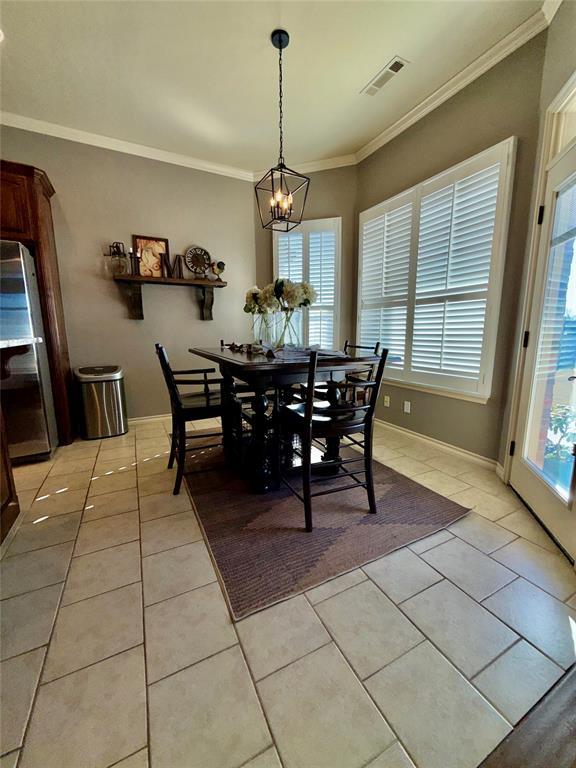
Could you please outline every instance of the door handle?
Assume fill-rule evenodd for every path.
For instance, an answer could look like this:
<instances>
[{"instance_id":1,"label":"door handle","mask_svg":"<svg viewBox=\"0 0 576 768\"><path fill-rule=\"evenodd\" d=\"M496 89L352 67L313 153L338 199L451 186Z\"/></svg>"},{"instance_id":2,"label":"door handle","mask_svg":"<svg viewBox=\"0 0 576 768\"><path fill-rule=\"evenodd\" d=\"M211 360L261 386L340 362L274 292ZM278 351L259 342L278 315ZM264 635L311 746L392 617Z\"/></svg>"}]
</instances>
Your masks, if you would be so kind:
<instances>
[{"instance_id":1,"label":"door handle","mask_svg":"<svg viewBox=\"0 0 576 768\"><path fill-rule=\"evenodd\" d=\"M568 381L572 381L576 380L576 375L573 375L568 377Z\"/></svg>"}]
</instances>

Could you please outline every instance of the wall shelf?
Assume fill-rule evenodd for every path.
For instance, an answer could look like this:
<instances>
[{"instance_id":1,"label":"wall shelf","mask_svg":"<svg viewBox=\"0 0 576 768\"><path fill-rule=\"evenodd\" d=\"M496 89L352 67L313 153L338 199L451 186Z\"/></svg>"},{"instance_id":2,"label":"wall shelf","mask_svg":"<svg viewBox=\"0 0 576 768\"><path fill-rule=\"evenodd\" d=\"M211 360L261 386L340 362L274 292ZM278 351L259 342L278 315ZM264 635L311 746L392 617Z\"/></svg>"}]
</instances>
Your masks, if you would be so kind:
<instances>
[{"instance_id":1,"label":"wall shelf","mask_svg":"<svg viewBox=\"0 0 576 768\"><path fill-rule=\"evenodd\" d=\"M189 279L164 277L160 278L126 275L115 275L114 280L118 285L124 296L128 308L129 318L134 319L144 319L142 299L142 284L151 284L186 286L194 288L198 291L200 308L203 320L213 320L213 314L214 288L223 288L228 284L221 280L211 281L204 278L193 278Z\"/></svg>"}]
</instances>

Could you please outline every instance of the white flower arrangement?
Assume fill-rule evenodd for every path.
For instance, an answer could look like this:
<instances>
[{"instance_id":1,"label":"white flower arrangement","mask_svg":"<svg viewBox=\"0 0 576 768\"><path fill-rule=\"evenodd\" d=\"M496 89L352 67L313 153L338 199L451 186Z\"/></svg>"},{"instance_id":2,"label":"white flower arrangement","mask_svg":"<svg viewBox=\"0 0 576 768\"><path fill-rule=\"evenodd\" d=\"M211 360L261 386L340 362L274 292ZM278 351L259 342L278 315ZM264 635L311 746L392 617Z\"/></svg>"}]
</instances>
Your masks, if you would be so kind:
<instances>
[{"instance_id":1,"label":"white flower arrangement","mask_svg":"<svg viewBox=\"0 0 576 768\"><path fill-rule=\"evenodd\" d=\"M286 336L290 344L298 343L298 333L292 325L292 319L295 311L303 307L310 306L316 299L316 290L307 282L294 282L285 278L279 278L260 289L256 285L247 291L245 301L244 312L254 315L254 336L256 340L269 341L275 338L274 349L283 348Z\"/></svg>"},{"instance_id":2,"label":"white flower arrangement","mask_svg":"<svg viewBox=\"0 0 576 768\"><path fill-rule=\"evenodd\" d=\"M256 286L252 287L246 294L244 312L251 314L265 314L279 311L292 312L299 308L312 305L316 299L316 290L307 282L294 282L285 278L279 278L260 289Z\"/></svg>"}]
</instances>

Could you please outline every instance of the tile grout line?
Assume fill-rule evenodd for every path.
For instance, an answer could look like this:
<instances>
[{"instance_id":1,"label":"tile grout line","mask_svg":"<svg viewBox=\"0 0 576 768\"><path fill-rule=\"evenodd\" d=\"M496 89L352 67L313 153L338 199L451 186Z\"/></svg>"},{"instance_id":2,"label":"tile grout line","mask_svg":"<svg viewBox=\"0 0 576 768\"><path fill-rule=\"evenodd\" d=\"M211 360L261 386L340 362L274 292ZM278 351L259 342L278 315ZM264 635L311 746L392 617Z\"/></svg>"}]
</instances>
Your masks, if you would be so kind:
<instances>
[{"instance_id":1,"label":"tile grout line","mask_svg":"<svg viewBox=\"0 0 576 768\"><path fill-rule=\"evenodd\" d=\"M174 599L198 590L215 583L217 583L217 578L211 581L197 586L179 593L165 597L161 599L148 604L146 602L144 608L150 608L165 602L169 600Z\"/></svg>"},{"instance_id":2,"label":"tile grout line","mask_svg":"<svg viewBox=\"0 0 576 768\"><path fill-rule=\"evenodd\" d=\"M419 631L423 638L417 642L417 643L404 651L395 658L385 664L364 678L360 678L358 674L354 673L365 687L365 683L377 675L389 666L402 658L421 645L427 642L433 645L438 650L434 644L425 633L420 630ZM345 655L343 651L340 649L342 654ZM444 657L446 655L440 651ZM462 673L457 667L458 672Z\"/></svg>"},{"instance_id":3,"label":"tile grout line","mask_svg":"<svg viewBox=\"0 0 576 768\"><path fill-rule=\"evenodd\" d=\"M77 673L96 666L100 663L112 659L136 648L143 647L143 643L139 642L131 646L122 649L104 657L96 659L96 660L77 668L40 683L41 686L45 686L71 676Z\"/></svg>"},{"instance_id":4,"label":"tile grout line","mask_svg":"<svg viewBox=\"0 0 576 768\"><path fill-rule=\"evenodd\" d=\"M61 605L61 608L66 608L99 597L112 593L136 584L142 584L141 580L136 580L131 582L114 587L111 588L99 593L93 594L87 596ZM98 550L100 552L106 550ZM133 541L128 543L134 543Z\"/></svg>"},{"instance_id":5,"label":"tile grout line","mask_svg":"<svg viewBox=\"0 0 576 768\"><path fill-rule=\"evenodd\" d=\"M59 615L63 596L65 591L68 577L72 563L73 555L82 522L83 509L80 522L68 565L60 594L54 614L52 624L47 642L45 646L39 646L46 648L32 699L30 706L26 723L21 739L21 744L16 765L20 763L22 755L26 746L27 737L29 732L40 690L43 684L42 680L47 660L50 647ZM85 505L88 492L88 487L85 494Z\"/></svg>"},{"instance_id":6,"label":"tile grout line","mask_svg":"<svg viewBox=\"0 0 576 768\"><path fill-rule=\"evenodd\" d=\"M388 721L380 708L366 687L365 682L361 680L340 648L335 638L329 628L318 613L314 610L314 606L310 604L310 603L304 592L304 596L307 600L310 606L323 626L325 630L331 638L335 648L354 677L375 707L384 722L395 736L397 741L401 744L413 762L417 765L412 755L400 738L396 730ZM370 761L373 761L383 753L380 753L372 757ZM414 648L412 648L404 653L407 653ZM421 645L423 641L417 644ZM369 678L365 678L367 681Z\"/></svg>"},{"instance_id":7,"label":"tile grout line","mask_svg":"<svg viewBox=\"0 0 576 768\"><path fill-rule=\"evenodd\" d=\"M474 544L456 533L452 532L448 527L443 530L450 530L454 537L466 544L470 546L478 552L488 557L496 563L517 576L524 578L535 586L561 602L566 602L550 592L545 588L523 574L520 573L512 567L504 564L492 556L496 552L520 540L528 543L551 555L562 556L565 561L569 562L562 552L554 553L522 536L499 525L502 529L515 534L515 538L498 548L489 553L484 551ZM450 542L450 540L440 543L421 553L413 553L419 556ZM497 521L492 521L485 518L489 522L493 523L497 525ZM474 511L473 508L468 511Z\"/></svg>"},{"instance_id":8,"label":"tile grout line","mask_svg":"<svg viewBox=\"0 0 576 768\"><path fill-rule=\"evenodd\" d=\"M270 736L272 743L266 748L275 747L281 766L283 766L285 761L282 757L281 751L277 742L267 713L255 680L242 644L240 636L236 628L236 623L232 619L232 624L236 635L239 649L252 684L253 688ZM250 760L253 759L254 755Z\"/></svg>"},{"instance_id":9,"label":"tile grout line","mask_svg":"<svg viewBox=\"0 0 576 768\"><path fill-rule=\"evenodd\" d=\"M139 540L139 536L136 538L131 538L110 547L101 547L97 549L91 550L87 552L83 552L77 555L73 555L72 559L76 559L83 556L95 554L120 545L132 543ZM132 510L131 512L123 514L131 514L139 510Z\"/></svg>"},{"instance_id":10,"label":"tile grout line","mask_svg":"<svg viewBox=\"0 0 576 768\"><path fill-rule=\"evenodd\" d=\"M189 541L173 546L168 547L148 554L143 554L142 559L144 560L148 558L168 552L177 549L204 541L203 537ZM191 512L193 510L187 510L181 513L176 513L177 515L184 514L187 512ZM159 520L163 520L166 518L162 517L163 518L156 518ZM166 517L171 517L176 515L170 515Z\"/></svg>"},{"instance_id":11,"label":"tile grout line","mask_svg":"<svg viewBox=\"0 0 576 768\"><path fill-rule=\"evenodd\" d=\"M51 544L48 544L43 546L9 555L7 551L6 555L2 558L2 562L16 558L22 555L29 555L36 552L40 552L50 548L64 544L68 544L75 541L75 537L68 539ZM77 514L79 512L69 513L70 514ZM9 599L7 598L1 598L4 599Z\"/></svg>"},{"instance_id":12,"label":"tile grout line","mask_svg":"<svg viewBox=\"0 0 576 768\"><path fill-rule=\"evenodd\" d=\"M481 603L482 606L506 626L520 636L520 638L529 644L554 664L560 668L565 672L572 668L576 662L573 662L566 668L553 658L549 654L546 650L538 646L532 641L524 635L520 633L504 619L497 615L488 604ZM492 598L496 594L512 584L523 578L524 577L518 577L511 582L490 595L485 600ZM557 601L562 605L564 605L561 601Z\"/></svg>"},{"instance_id":13,"label":"tile grout line","mask_svg":"<svg viewBox=\"0 0 576 768\"><path fill-rule=\"evenodd\" d=\"M298 594L302 595L306 595L306 593L325 585L337 579L350 573L352 573L356 570L360 570L364 576L360 581L354 584L348 586L339 591L325 597L313 603L308 599L312 607L319 605L336 596L344 593L355 587L360 585L364 581L372 579L368 576L363 569L363 566L358 566L358 568L344 573L336 576L316 586L297 594L291 596L286 599L298 596ZM259 610L267 610L265 608ZM254 612L258 614L258 611Z\"/></svg>"},{"instance_id":14,"label":"tile grout line","mask_svg":"<svg viewBox=\"0 0 576 768\"><path fill-rule=\"evenodd\" d=\"M121 758L117 761L111 764L109 764L104 768L114 768L119 765L124 761L139 754L141 752L145 750L149 751L148 750L148 746L146 746L138 749L134 752ZM149 765L148 760L146 765Z\"/></svg>"},{"instance_id":15,"label":"tile grout line","mask_svg":"<svg viewBox=\"0 0 576 768\"><path fill-rule=\"evenodd\" d=\"M141 594L142 624L143 650L144 678L145 710L147 759L148 765L152 765L151 731L150 710L149 679L147 653L146 632L146 609L144 591L143 557L142 542L142 524L140 508L140 498L139 477L136 467L136 492L138 508L138 542L140 557L140 576L142 585ZM137 434L135 434L135 453L137 457Z\"/></svg>"},{"instance_id":16,"label":"tile grout line","mask_svg":"<svg viewBox=\"0 0 576 768\"><path fill-rule=\"evenodd\" d=\"M216 577L215 581L219 584L220 590L228 611L231 624L236 637L238 647L252 684L253 689L269 733L272 743L266 747L265 751L271 747L275 748L281 766L285 765L279 747L277 743L259 691L242 644L233 613L229 604L227 592L221 583L218 577L219 573L211 549L208 545L197 511L192 494L188 486L186 479L186 473L184 473L183 481L186 492L191 502L193 511L200 529L202 536L202 540L209 555ZM249 758L247 762L251 761L261 753L259 753Z\"/></svg>"},{"instance_id":17,"label":"tile grout line","mask_svg":"<svg viewBox=\"0 0 576 768\"><path fill-rule=\"evenodd\" d=\"M534 581L533 577L531 578L521 573L510 565L505 565L499 561L493 558L494 562L497 563L507 569L512 573L518 578L522 578L534 586L547 594L555 599L559 602L564 604L565 603L564 599L550 592L548 588L541 585ZM491 598L491 595L487 596Z\"/></svg>"},{"instance_id":18,"label":"tile grout line","mask_svg":"<svg viewBox=\"0 0 576 768\"><path fill-rule=\"evenodd\" d=\"M479 669L472 677L468 678L471 683L481 674L499 659L523 641L526 642L526 640L523 636L518 633L516 633L518 636L516 640L510 645L503 650L488 663Z\"/></svg>"},{"instance_id":19,"label":"tile grout line","mask_svg":"<svg viewBox=\"0 0 576 768\"><path fill-rule=\"evenodd\" d=\"M334 641L330 635L328 640L315 648L312 649L282 665L272 671L257 679L255 677L253 672L254 679L257 684L260 684L278 672L285 669L293 664L306 658L322 648L332 644Z\"/></svg>"},{"instance_id":20,"label":"tile grout line","mask_svg":"<svg viewBox=\"0 0 576 768\"><path fill-rule=\"evenodd\" d=\"M405 750L403 743L398 739L397 739L389 745L386 749L374 758L370 758L368 762L363 764L360 768L370 768L376 760L383 756L393 748L396 744L400 745L401 749ZM413 762L414 768L416 768L416 764L417 763ZM409 757L410 761L412 759Z\"/></svg>"},{"instance_id":21,"label":"tile grout line","mask_svg":"<svg viewBox=\"0 0 576 768\"><path fill-rule=\"evenodd\" d=\"M158 678L153 680L147 684L148 689L159 683L171 678L182 672L193 668L205 661L212 659L221 654L234 648L239 644L237 639L236 641L227 646L216 651L204 657L190 663Z\"/></svg>"},{"instance_id":22,"label":"tile grout line","mask_svg":"<svg viewBox=\"0 0 576 768\"><path fill-rule=\"evenodd\" d=\"M242 763L238 768L249 768L249 764L254 760L263 755L271 749L275 749L278 756L278 751L274 743L268 746L256 754L250 757L247 761Z\"/></svg>"},{"instance_id":23,"label":"tile grout line","mask_svg":"<svg viewBox=\"0 0 576 768\"><path fill-rule=\"evenodd\" d=\"M117 517L123 514L127 514L130 512L134 512L139 510L136 508L110 514L106 514L99 517L91 518L83 523L86 525ZM125 490L136 490L129 487L129 489L124 489L113 493L121 493ZM82 511L90 511L86 509Z\"/></svg>"}]
</instances>

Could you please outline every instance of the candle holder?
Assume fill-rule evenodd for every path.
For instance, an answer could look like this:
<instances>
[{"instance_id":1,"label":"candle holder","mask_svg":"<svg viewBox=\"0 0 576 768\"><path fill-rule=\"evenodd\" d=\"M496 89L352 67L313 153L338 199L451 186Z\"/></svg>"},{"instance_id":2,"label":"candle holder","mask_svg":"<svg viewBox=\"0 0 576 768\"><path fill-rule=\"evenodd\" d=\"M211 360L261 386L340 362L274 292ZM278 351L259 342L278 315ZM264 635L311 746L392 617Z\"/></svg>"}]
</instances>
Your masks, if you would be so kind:
<instances>
[{"instance_id":1,"label":"candle holder","mask_svg":"<svg viewBox=\"0 0 576 768\"><path fill-rule=\"evenodd\" d=\"M128 263L126 255L124 243L117 241L109 245L109 254L111 271L113 275L122 275L127 273L128 269Z\"/></svg>"},{"instance_id":2,"label":"candle holder","mask_svg":"<svg viewBox=\"0 0 576 768\"><path fill-rule=\"evenodd\" d=\"M141 257L139 251L135 252L132 247L129 250L129 254L131 269L131 274L134 276L140 276L140 261Z\"/></svg>"}]
</instances>

